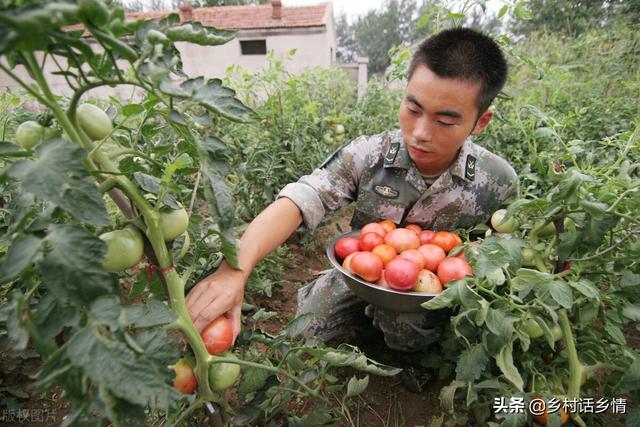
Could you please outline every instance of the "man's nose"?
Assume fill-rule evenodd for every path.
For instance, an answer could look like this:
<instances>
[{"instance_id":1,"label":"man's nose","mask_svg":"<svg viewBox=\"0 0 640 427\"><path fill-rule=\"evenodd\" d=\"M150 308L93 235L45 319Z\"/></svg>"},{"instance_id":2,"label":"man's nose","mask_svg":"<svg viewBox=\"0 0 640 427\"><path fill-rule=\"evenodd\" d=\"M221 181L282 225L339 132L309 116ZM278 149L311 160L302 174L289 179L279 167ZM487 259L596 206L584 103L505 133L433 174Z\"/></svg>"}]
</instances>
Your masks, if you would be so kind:
<instances>
[{"instance_id":1,"label":"man's nose","mask_svg":"<svg viewBox=\"0 0 640 427\"><path fill-rule=\"evenodd\" d=\"M432 133L431 126L428 119L422 118L417 121L413 131L413 135L414 139L418 142L430 142L432 137Z\"/></svg>"}]
</instances>

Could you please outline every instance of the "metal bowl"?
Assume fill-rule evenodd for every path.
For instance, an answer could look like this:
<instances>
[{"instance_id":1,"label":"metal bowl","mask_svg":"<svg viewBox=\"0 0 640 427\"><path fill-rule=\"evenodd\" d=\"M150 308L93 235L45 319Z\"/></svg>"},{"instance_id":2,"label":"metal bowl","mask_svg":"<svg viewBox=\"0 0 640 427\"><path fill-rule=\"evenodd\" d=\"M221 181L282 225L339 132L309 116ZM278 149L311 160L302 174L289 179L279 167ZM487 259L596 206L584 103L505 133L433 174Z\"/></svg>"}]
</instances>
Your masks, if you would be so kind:
<instances>
[{"instance_id":1,"label":"metal bowl","mask_svg":"<svg viewBox=\"0 0 640 427\"><path fill-rule=\"evenodd\" d=\"M327 248L327 256L332 264L344 278L346 283L351 291L368 303L389 311L398 312L409 312L413 313L426 311L420 305L436 296L438 294L428 294L412 292L404 292L383 288L365 281L349 272L343 268L336 258L334 248L335 244L340 238L347 237L357 237L360 231L353 231L337 237L330 242Z\"/></svg>"}]
</instances>

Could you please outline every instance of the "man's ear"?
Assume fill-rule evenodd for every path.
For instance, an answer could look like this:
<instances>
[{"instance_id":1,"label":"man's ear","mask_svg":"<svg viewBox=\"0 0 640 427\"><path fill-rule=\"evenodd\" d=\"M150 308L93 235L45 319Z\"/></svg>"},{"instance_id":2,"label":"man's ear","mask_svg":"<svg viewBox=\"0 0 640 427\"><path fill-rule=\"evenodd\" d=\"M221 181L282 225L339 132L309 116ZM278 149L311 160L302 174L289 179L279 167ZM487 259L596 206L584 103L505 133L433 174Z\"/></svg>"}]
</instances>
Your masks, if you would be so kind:
<instances>
[{"instance_id":1,"label":"man's ear","mask_svg":"<svg viewBox=\"0 0 640 427\"><path fill-rule=\"evenodd\" d=\"M478 119L470 135L477 135L481 133L486 127L490 122L493 116L493 111L490 109L486 109Z\"/></svg>"}]
</instances>

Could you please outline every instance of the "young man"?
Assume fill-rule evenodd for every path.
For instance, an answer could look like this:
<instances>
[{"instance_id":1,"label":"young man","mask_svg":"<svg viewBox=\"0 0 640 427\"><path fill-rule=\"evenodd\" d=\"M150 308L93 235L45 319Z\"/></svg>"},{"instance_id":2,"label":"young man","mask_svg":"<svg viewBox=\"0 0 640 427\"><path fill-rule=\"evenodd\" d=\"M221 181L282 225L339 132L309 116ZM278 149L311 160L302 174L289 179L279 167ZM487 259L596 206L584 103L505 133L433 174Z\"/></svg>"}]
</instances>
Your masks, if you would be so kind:
<instances>
[{"instance_id":1,"label":"young man","mask_svg":"<svg viewBox=\"0 0 640 427\"><path fill-rule=\"evenodd\" d=\"M415 223L426 229L449 230L484 223L512 192L517 182L516 173L506 161L473 143L469 137L480 133L490 122L493 113L487 108L506 82L507 65L502 52L493 40L474 30L457 28L443 31L425 40L414 55L408 74L408 82L399 112L400 129L373 136L362 136L335 152L317 170L284 188L276 200L252 221L241 239L239 255L240 270L234 270L225 263L214 273L196 285L187 297L188 308L197 328L201 330L215 318L225 313L232 321L235 338L240 330L240 315L245 283L256 264L281 244L302 224L311 231L317 226L327 211L334 211L356 200L356 206L352 226L357 229L369 222L389 219L397 224ZM364 303L350 292L340 275L334 269L298 292L298 314L311 312L316 315L308 334L330 339L341 336L348 328L354 316L362 316ZM427 347L437 339L443 313L427 311L413 314L387 312L369 305L365 313L373 319L374 326L383 331L388 346L396 350L415 351Z\"/></svg>"}]
</instances>

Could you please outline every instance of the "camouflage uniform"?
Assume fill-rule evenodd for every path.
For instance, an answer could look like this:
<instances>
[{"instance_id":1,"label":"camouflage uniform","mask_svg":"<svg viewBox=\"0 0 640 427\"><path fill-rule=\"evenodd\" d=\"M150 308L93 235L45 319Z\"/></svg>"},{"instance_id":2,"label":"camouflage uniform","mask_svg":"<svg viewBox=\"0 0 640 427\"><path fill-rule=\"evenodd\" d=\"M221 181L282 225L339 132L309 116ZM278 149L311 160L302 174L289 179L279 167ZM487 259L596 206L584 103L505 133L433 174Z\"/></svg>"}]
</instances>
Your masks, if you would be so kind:
<instances>
[{"instance_id":1,"label":"camouflage uniform","mask_svg":"<svg viewBox=\"0 0 640 427\"><path fill-rule=\"evenodd\" d=\"M516 191L517 175L506 161L469 140L465 141L456 160L430 187L410 158L399 129L369 137L361 136L331 155L318 169L283 188L278 197L290 198L301 210L305 227L310 230L316 228L327 211L334 211L356 200L355 212L351 222L353 228L360 228L366 223L388 219L398 224L415 223L426 229L445 230L470 227L487 221L492 213L502 205L506 198ZM317 316L308 333L328 339L336 338L345 333L354 316L361 316L365 303L353 294L337 271L333 270L299 290L298 297L298 315L312 311ZM447 312L401 313L386 312L376 307L366 306L365 314L373 319L374 326L383 331L389 348L406 351L415 351L426 347L438 339L439 327Z\"/></svg>"}]
</instances>

